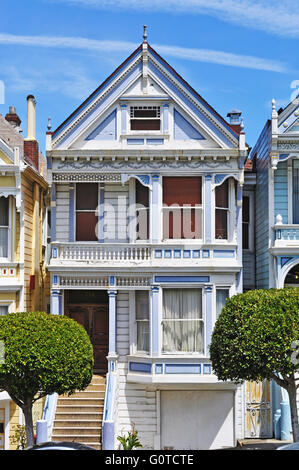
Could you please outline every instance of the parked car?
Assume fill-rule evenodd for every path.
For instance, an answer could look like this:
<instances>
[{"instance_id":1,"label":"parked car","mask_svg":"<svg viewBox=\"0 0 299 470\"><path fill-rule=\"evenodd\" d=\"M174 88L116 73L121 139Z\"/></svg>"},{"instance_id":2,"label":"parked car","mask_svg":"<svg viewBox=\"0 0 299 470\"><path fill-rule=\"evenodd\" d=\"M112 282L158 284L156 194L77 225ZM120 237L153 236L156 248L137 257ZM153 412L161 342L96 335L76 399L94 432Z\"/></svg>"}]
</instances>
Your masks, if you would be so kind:
<instances>
[{"instance_id":1,"label":"parked car","mask_svg":"<svg viewBox=\"0 0 299 470\"><path fill-rule=\"evenodd\" d=\"M64 450L62 451L75 450L98 450L90 446L80 443L75 442L71 442L61 441L63 442L55 441L48 441L50 442L46 442L34 445L26 448L25 450L53 450L57 451Z\"/></svg>"},{"instance_id":2,"label":"parked car","mask_svg":"<svg viewBox=\"0 0 299 470\"><path fill-rule=\"evenodd\" d=\"M276 450L299 450L299 442L296 442L292 444L287 444L282 446L278 446L280 447L276 448Z\"/></svg>"}]
</instances>

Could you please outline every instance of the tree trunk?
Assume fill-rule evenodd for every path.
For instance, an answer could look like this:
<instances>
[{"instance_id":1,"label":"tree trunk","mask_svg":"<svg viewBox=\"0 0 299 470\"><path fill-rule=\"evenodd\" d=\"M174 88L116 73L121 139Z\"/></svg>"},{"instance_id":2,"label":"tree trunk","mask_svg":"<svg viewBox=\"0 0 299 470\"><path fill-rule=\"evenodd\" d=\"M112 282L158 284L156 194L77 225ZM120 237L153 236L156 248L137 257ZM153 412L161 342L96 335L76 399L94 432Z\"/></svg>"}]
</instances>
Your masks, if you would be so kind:
<instances>
[{"instance_id":1,"label":"tree trunk","mask_svg":"<svg viewBox=\"0 0 299 470\"><path fill-rule=\"evenodd\" d=\"M30 446L34 445L34 432L33 428L32 409L32 403L31 401L23 405L23 411L25 419L25 424L27 443L27 447Z\"/></svg>"},{"instance_id":2,"label":"tree trunk","mask_svg":"<svg viewBox=\"0 0 299 470\"><path fill-rule=\"evenodd\" d=\"M287 389L289 396L290 408L291 414L291 418L293 434L293 438L294 442L299 442L299 431L298 416L297 401L297 397L295 379L292 384L289 385Z\"/></svg>"}]
</instances>

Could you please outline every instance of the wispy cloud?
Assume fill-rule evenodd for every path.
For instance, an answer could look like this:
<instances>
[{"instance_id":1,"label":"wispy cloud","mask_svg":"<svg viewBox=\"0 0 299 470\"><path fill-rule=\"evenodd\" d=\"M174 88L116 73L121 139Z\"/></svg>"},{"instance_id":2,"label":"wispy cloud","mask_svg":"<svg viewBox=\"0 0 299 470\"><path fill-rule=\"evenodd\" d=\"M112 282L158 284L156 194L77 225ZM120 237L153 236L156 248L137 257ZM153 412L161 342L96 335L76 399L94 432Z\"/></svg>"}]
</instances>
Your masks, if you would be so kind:
<instances>
[{"instance_id":1,"label":"wispy cloud","mask_svg":"<svg viewBox=\"0 0 299 470\"><path fill-rule=\"evenodd\" d=\"M34 69L31 66L25 69L22 67L20 73L20 67L12 66L7 66L0 69L1 74L8 84L11 91L16 92L27 93L35 90L40 93L58 93L76 99L81 100L87 96L97 86L97 82L88 77L88 75L83 67L64 60L63 62L55 61L55 67L51 66Z\"/></svg>"},{"instance_id":2,"label":"wispy cloud","mask_svg":"<svg viewBox=\"0 0 299 470\"><path fill-rule=\"evenodd\" d=\"M152 45L158 52L166 56L187 60L217 64L229 66L284 73L288 71L286 65L279 61L261 58L252 56L236 54L222 51L218 51L205 49L187 48L169 45L158 45ZM97 40L79 37L34 36L25 36L9 34L0 34L0 44L53 48L67 48L109 53L130 52L136 48L137 44L129 42L115 41L111 40Z\"/></svg>"},{"instance_id":3,"label":"wispy cloud","mask_svg":"<svg viewBox=\"0 0 299 470\"><path fill-rule=\"evenodd\" d=\"M237 24L243 26L268 32L269 33L289 37L299 37L299 24L298 1L294 0L203 0L169 0L165 1L157 0L49 0L47 1L75 5L80 5L85 7L101 9L123 9L137 11L164 12L171 13L203 14L216 17L222 20Z\"/></svg>"}]
</instances>

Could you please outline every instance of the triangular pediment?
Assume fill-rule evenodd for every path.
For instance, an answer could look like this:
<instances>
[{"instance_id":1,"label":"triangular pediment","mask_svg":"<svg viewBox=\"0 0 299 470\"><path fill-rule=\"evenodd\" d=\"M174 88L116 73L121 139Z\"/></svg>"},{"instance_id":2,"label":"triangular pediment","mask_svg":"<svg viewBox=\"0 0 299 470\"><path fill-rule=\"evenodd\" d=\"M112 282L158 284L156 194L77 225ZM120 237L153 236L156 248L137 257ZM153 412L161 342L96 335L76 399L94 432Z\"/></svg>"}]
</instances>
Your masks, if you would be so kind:
<instances>
[{"instance_id":1,"label":"triangular pediment","mask_svg":"<svg viewBox=\"0 0 299 470\"><path fill-rule=\"evenodd\" d=\"M172 114L167 131L178 141L195 141L204 143L204 148L233 148L238 146L238 135L220 115L212 108L156 53L148 46L145 60L143 48L139 48L53 133L53 149L60 149L93 148L106 142L116 146L121 134L126 134L122 127L123 114L121 109L126 106L129 114L130 106L140 104L145 106L153 104L160 107L162 113L163 107L168 106Z\"/></svg>"}]
</instances>

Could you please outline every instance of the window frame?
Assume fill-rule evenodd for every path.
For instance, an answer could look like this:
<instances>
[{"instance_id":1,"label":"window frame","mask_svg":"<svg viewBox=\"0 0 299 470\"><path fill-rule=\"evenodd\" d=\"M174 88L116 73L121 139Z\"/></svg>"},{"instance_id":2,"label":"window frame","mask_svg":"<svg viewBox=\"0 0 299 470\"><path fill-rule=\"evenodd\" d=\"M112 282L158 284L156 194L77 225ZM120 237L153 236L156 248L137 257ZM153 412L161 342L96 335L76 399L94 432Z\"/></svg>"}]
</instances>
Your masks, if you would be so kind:
<instances>
[{"instance_id":1,"label":"window frame","mask_svg":"<svg viewBox=\"0 0 299 470\"><path fill-rule=\"evenodd\" d=\"M249 191L243 191L243 198L248 196L249 200L249 213L248 234L248 248L244 248L243 245L243 237L242 240L242 249L247 252L253 252L254 250L254 193ZM243 235L243 214L242 216L242 237Z\"/></svg>"},{"instance_id":2,"label":"window frame","mask_svg":"<svg viewBox=\"0 0 299 470\"><path fill-rule=\"evenodd\" d=\"M236 207L237 201L236 194L235 181L234 177L230 175L229 177L225 179L222 183L218 185L214 185L213 192L214 221L213 236L213 240L215 244L229 243L233 241L236 236ZM227 215L227 238L216 238L216 210L222 210L226 211ZM228 180L228 208L223 208L216 206L216 189L226 182Z\"/></svg>"},{"instance_id":3,"label":"window frame","mask_svg":"<svg viewBox=\"0 0 299 470\"><path fill-rule=\"evenodd\" d=\"M299 225L299 219L298 222L295 222L294 211L294 162L298 160L298 167L299 165L299 159L297 158L292 158L288 160L288 165L287 169L288 173L290 176L288 179L288 185L290 189L289 198L289 208L288 206L289 212L289 218L292 225ZM299 172L299 167L298 170Z\"/></svg>"},{"instance_id":4,"label":"window frame","mask_svg":"<svg viewBox=\"0 0 299 470\"><path fill-rule=\"evenodd\" d=\"M162 242L165 243L186 243L186 242L195 244L203 242L204 236L204 206L205 208L204 199L204 178L202 174L196 175L184 175L184 176L172 174L173 175L163 175L162 182L162 208L161 206L162 224L161 228ZM171 237L166 238L164 235L164 212L168 211L173 212L177 210L182 211L184 210L188 210L201 211L201 238L169 238ZM192 178L200 178L201 182L201 204L195 204L193 207L189 204L184 204L180 207L177 203L169 206L165 206L163 201L164 197L164 178L185 178L183 179ZM181 213L181 224L182 222L182 212Z\"/></svg>"},{"instance_id":5,"label":"window frame","mask_svg":"<svg viewBox=\"0 0 299 470\"><path fill-rule=\"evenodd\" d=\"M77 184L81 184L86 182L76 182L74 186L74 242L77 243L97 243L99 240L99 232L96 240L77 240L77 212L81 212L92 213L96 214L96 217L98 217L98 220L95 227L97 227L99 223L99 211L96 209L99 209L100 205L100 185L101 184L92 182L90 183L85 183L88 184L96 184L97 186L97 207L94 211L93 209L83 210L81 209L77 210ZM71 222L70 220L69 223Z\"/></svg>"},{"instance_id":6,"label":"window frame","mask_svg":"<svg viewBox=\"0 0 299 470\"><path fill-rule=\"evenodd\" d=\"M150 355L151 347L151 323L150 316L151 318L150 309L150 293L149 289L138 289L134 291L134 320L135 342L134 353L144 356L148 356ZM143 292L147 292L148 296L148 319L137 319L137 302L136 293L141 291ZM139 350L138 347L138 322L147 322L148 324L148 351Z\"/></svg>"},{"instance_id":7,"label":"window frame","mask_svg":"<svg viewBox=\"0 0 299 470\"><path fill-rule=\"evenodd\" d=\"M161 310L160 323L160 354L167 357L172 356L189 357L187 356L205 357L207 356L206 347L206 311L205 304L206 306L205 291L204 286L186 286L176 285L178 286L165 285L161 290L162 293L161 298L160 306ZM201 310L202 318L192 319L187 319L190 321L200 321L202 324L202 351L198 352L199 351L190 352L192 351L164 351L163 346L163 324L164 320L163 316L164 310L164 294L165 290L178 290L194 289L201 291ZM186 321L186 319L176 319L175 321ZM171 319L166 319L167 322Z\"/></svg>"},{"instance_id":8,"label":"window frame","mask_svg":"<svg viewBox=\"0 0 299 470\"><path fill-rule=\"evenodd\" d=\"M0 261L11 261L12 247L11 233L12 215L12 200L11 196L6 197L2 196L3 198L8 200L7 208L8 212L8 225L6 226L1 226L1 228L7 228L7 257L0 257Z\"/></svg>"}]
</instances>

